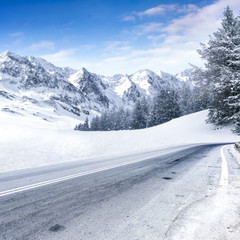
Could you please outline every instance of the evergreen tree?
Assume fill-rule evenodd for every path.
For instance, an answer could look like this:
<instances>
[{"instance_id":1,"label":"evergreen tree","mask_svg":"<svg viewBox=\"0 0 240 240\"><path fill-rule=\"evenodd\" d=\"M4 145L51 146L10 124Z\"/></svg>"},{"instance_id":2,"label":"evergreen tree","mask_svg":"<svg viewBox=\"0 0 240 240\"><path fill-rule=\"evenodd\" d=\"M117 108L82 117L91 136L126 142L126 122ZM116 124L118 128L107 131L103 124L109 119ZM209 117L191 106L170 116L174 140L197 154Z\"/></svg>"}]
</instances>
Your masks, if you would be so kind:
<instances>
[{"instance_id":1,"label":"evergreen tree","mask_svg":"<svg viewBox=\"0 0 240 240\"><path fill-rule=\"evenodd\" d=\"M128 124L130 124L125 121L127 121L126 117L126 113L123 107L120 107L117 112L116 117L116 126L115 130L121 130L128 129L127 123Z\"/></svg>"},{"instance_id":2,"label":"evergreen tree","mask_svg":"<svg viewBox=\"0 0 240 240\"><path fill-rule=\"evenodd\" d=\"M89 123L88 118L86 118L84 124L81 123L75 126L74 130L85 131L89 131L90 130L89 127Z\"/></svg>"},{"instance_id":3,"label":"evergreen tree","mask_svg":"<svg viewBox=\"0 0 240 240\"><path fill-rule=\"evenodd\" d=\"M198 75L200 80L204 80L203 84L206 91L211 93L212 97L212 100L210 104L209 121L216 124L224 124L232 122L236 123L240 121L239 115L240 105L240 22L239 17L235 17L231 9L227 7L224 12L224 17L222 20L222 27L215 32L207 44L202 44L202 49L198 51L202 57L206 61L205 68L207 69L200 71L202 76Z\"/></svg>"},{"instance_id":4,"label":"evergreen tree","mask_svg":"<svg viewBox=\"0 0 240 240\"><path fill-rule=\"evenodd\" d=\"M179 98L177 92L173 90L167 89L162 89L153 99L147 121L147 127L150 127L158 125L164 123L180 116L181 112L179 104Z\"/></svg>"},{"instance_id":5,"label":"evergreen tree","mask_svg":"<svg viewBox=\"0 0 240 240\"><path fill-rule=\"evenodd\" d=\"M145 129L147 126L147 122L149 114L150 108L149 104L150 100L151 99L146 99L144 96L143 99L142 97L140 101L141 103L142 113L144 118L143 123Z\"/></svg>"},{"instance_id":6,"label":"evergreen tree","mask_svg":"<svg viewBox=\"0 0 240 240\"><path fill-rule=\"evenodd\" d=\"M108 115L107 111L104 111L99 119L99 120L100 129L98 129L102 131L106 131L110 130L109 128Z\"/></svg>"},{"instance_id":7,"label":"evergreen tree","mask_svg":"<svg viewBox=\"0 0 240 240\"><path fill-rule=\"evenodd\" d=\"M90 126L90 130L93 131L100 131L101 129L99 116L98 115L92 119Z\"/></svg>"},{"instance_id":8,"label":"evergreen tree","mask_svg":"<svg viewBox=\"0 0 240 240\"><path fill-rule=\"evenodd\" d=\"M125 109L127 110L124 110L124 113L122 118L121 119L121 123L122 129L127 130L133 129L132 128L131 124L132 122L132 111L128 110L130 109Z\"/></svg>"},{"instance_id":9,"label":"evergreen tree","mask_svg":"<svg viewBox=\"0 0 240 240\"><path fill-rule=\"evenodd\" d=\"M134 106L132 113L132 122L131 127L134 129L141 129L146 127L146 121L142 107L140 99L139 101L138 99Z\"/></svg>"},{"instance_id":10,"label":"evergreen tree","mask_svg":"<svg viewBox=\"0 0 240 240\"><path fill-rule=\"evenodd\" d=\"M181 115L185 115L193 112L193 103L192 98L193 92L189 86L190 85L184 84L182 90L181 88L181 92L180 103L179 103L181 111Z\"/></svg>"},{"instance_id":11,"label":"evergreen tree","mask_svg":"<svg viewBox=\"0 0 240 240\"><path fill-rule=\"evenodd\" d=\"M156 96L152 99L154 100L152 101L148 117L147 118L147 125L145 126L150 127L158 125L157 109L158 109L157 101L157 97Z\"/></svg>"},{"instance_id":12,"label":"evergreen tree","mask_svg":"<svg viewBox=\"0 0 240 240\"><path fill-rule=\"evenodd\" d=\"M171 120L180 116L181 114L179 105L179 101L177 93L174 90L164 89L159 92L159 93L156 97L155 103L156 105L156 113L157 120L156 124L161 124Z\"/></svg>"},{"instance_id":13,"label":"evergreen tree","mask_svg":"<svg viewBox=\"0 0 240 240\"><path fill-rule=\"evenodd\" d=\"M89 121L87 116L83 125L84 132L85 131L89 131Z\"/></svg>"}]
</instances>

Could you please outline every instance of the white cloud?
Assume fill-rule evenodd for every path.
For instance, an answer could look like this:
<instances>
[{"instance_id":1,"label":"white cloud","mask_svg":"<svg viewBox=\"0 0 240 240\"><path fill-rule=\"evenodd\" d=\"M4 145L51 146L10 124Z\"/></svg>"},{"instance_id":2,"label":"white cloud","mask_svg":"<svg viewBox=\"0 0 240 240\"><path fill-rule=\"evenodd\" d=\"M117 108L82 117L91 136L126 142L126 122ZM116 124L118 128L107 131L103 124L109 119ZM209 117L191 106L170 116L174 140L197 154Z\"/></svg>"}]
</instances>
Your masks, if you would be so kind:
<instances>
[{"instance_id":1,"label":"white cloud","mask_svg":"<svg viewBox=\"0 0 240 240\"><path fill-rule=\"evenodd\" d=\"M136 26L130 31L124 31L127 33L131 35L142 35L154 32L162 32L162 30L163 24L158 22L149 22L151 23L147 23Z\"/></svg>"},{"instance_id":2,"label":"white cloud","mask_svg":"<svg viewBox=\"0 0 240 240\"><path fill-rule=\"evenodd\" d=\"M8 36L12 38L12 41L9 43L13 46L16 46L21 44L25 37L24 36L24 32L14 32L8 35Z\"/></svg>"},{"instance_id":3,"label":"white cloud","mask_svg":"<svg viewBox=\"0 0 240 240\"><path fill-rule=\"evenodd\" d=\"M176 11L179 13L187 13L196 11L198 8L196 5L192 4L178 5L180 4L162 4L157 6L146 10L141 12L137 12L136 15L141 17L146 16L154 16L166 14L167 12Z\"/></svg>"},{"instance_id":4,"label":"white cloud","mask_svg":"<svg viewBox=\"0 0 240 240\"><path fill-rule=\"evenodd\" d=\"M111 64L114 63L122 63L122 62L127 60L126 56L122 56L120 57L113 57L105 58L103 61L103 62L108 64L111 63Z\"/></svg>"},{"instance_id":5,"label":"white cloud","mask_svg":"<svg viewBox=\"0 0 240 240\"><path fill-rule=\"evenodd\" d=\"M106 42L106 46L103 50L103 55L101 60L100 56L88 62L88 63L81 61L76 53L80 49L70 49L62 50L53 54L43 56L43 57L59 66L64 66L69 65L76 68L85 67L89 70L101 74L110 75L118 73L132 73L140 69L147 68L155 71L162 70L174 74L188 68L190 63L200 66L203 64L196 50L200 48L199 42L208 42L209 36L213 34L221 24L222 15L224 8L228 5L238 14L237 10L240 9L240 1L232 0L220 0L212 4L199 9L189 5L185 8L177 9L182 12L181 17L172 20L169 24L165 25L159 22L152 22L145 24L141 24L134 28L129 30L129 33L125 36L127 41L112 41ZM141 37L141 42L145 36L146 40L146 45L144 45L144 50L140 47L133 47L135 42L131 42L130 33L135 33L135 37Z\"/></svg>"},{"instance_id":6,"label":"white cloud","mask_svg":"<svg viewBox=\"0 0 240 240\"><path fill-rule=\"evenodd\" d=\"M185 69L190 67L189 64L190 63L197 65L201 64L201 61L196 51L189 49L189 43L185 44L180 46L176 46L174 49L169 47L155 48L150 49L146 50L134 50L127 54L122 56L105 58L101 63L101 67L95 65L95 69L101 71L102 74L106 73L110 74L119 73L132 73L140 69L150 69L155 71L162 70L174 74L180 72Z\"/></svg>"},{"instance_id":7,"label":"white cloud","mask_svg":"<svg viewBox=\"0 0 240 240\"><path fill-rule=\"evenodd\" d=\"M21 37L25 34L22 32L15 32L8 35L11 37Z\"/></svg>"},{"instance_id":8,"label":"white cloud","mask_svg":"<svg viewBox=\"0 0 240 240\"><path fill-rule=\"evenodd\" d=\"M223 10L228 5L233 9L240 9L240 2L233 0L221 0L202 8L198 8L194 5L186 5L177 11L185 12L184 16L172 20L169 24L164 26L160 23L157 22L140 25L132 31L139 34L154 33L154 35L148 35L147 37L152 43L148 50L136 50L132 51L122 59L122 64L120 64L121 57L117 58L119 66L124 65L127 70L129 65L136 66L137 61L139 68L149 68L154 70L158 70L160 69L172 73L176 73L189 67L189 63L197 65L204 65L196 50L200 48L199 42L207 42L209 39L209 35L211 35L220 27ZM160 13L160 8L155 8L144 12L152 15Z\"/></svg>"},{"instance_id":9,"label":"white cloud","mask_svg":"<svg viewBox=\"0 0 240 240\"><path fill-rule=\"evenodd\" d=\"M162 30L162 23L152 22L150 23L144 24L139 26L139 28L142 30L140 31L144 33L157 32L161 32Z\"/></svg>"},{"instance_id":10,"label":"white cloud","mask_svg":"<svg viewBox=\"0 0 240 240\"><path fill-rule=\"evenodd\" d=\"M28 50L32 50L47 49L54 49L55 44L53 43L55 42L47 41L41 41L37 43L35 43L31 45L26 48Z\"/></svg>"},{"instance_id":11,"label":"white cloud","mask_svg":"<svg viewBox=\"0 0 240 240\"><path fill-rule=\"evenodd\" d=\"M87 50L91 50L96 48L96 45L91 44L88 44L84 45L80 45L79 49Z\"/></svg>"},{"instance_id":12,"label":"white cloud","mask_svg":"<svg viewBox=\"0 0 240 240\"><path fill-rule=\"evenodd\" d=\"M55 53L51 54L49 54L41 56L43 58L52 62L55 62L63 58L69 57L73 55L74 55L77 50L75 49L67 49L65 50L61 50Z\"/></svg>"},{"instance_id":13,"label":"white cloud","mask_svg":"<svg viewBox=\"0 0 240 240\"><path fill-rule=\"evenodd\" d=\"M157 22L139 25L138 27L131 30L130 33L135 33L139 35L144 34L151 33L151 35L146 36L149 41L153 41L147 50L137 49L131 49L119 56L105 58L101 63L91 67L102 74L125 73L131 73L142 68L148 68L155 71L160 70L175 74L189 67L189 63L200 66L204 65L196 50L200 48L199 42L207 42L209 39L209 35L211 35L220 27L221 23L222 15L224 8L228 5L234 10L235 14L238 14L237 10L240 9L240 1L230 0L220 0L212 4L201 8L197 8L193 5L186 5L185 8L178 9L178 10L186 13L182 16L173 20L167 25L163 26L162 23ZM148 11L149 16L155 14L159 11L160 15L160 8L154 10Z\"/></svg>"},{"instance_id":14,"label":"white cloud","mask_svg":"<svg viewBox=\"0 0 240 240\"><path fill-rule=\"evenodd\" d=\"M225 8L228 4L233 9L240 9L240 2L233 0L221 0L212 4L204 7L200 9L198 9L196 13L190 13L178 19L174 19L170 24L166 26L162 29L164 33L168 36L165 40L165 44L176 44L190 41L198 43L201 42L205 42L209 39L209 35L212 35L221 25L222 14Z\"/></svg>"},{"instance_id":15,"label":"white cloud","mask_svg":"<svg viewBox=\"0 0 240 240\"><path fill-rule=\"evenodd\" d=\"M140 16L152 16L165 14L168 11L172 11L176 9L177 7L177 5L175 4L163 4L159 5L155 7L148 9L142 12L138 12L137 15Z\"/></svg>"},{"instance_id":16,"label":"white cloud","mask_svg":"<svg viewBox=\"0 0 240 240\"><path fill-rule=\"evenodd\" d=\"M131 21L135 21L136 20L135 16L129 15L125 16L123 16L121 17L121 21L129 21L127 22Z\"/></svg>"},{"instance_id":17,"label":"white cloud","mask_svg":"<svg viewBox=\"0 0 240 240\"><path fill-rule=\"evenodd\" d=\"M76 69L80 69L81 67L85 67L89 66L89 63L82 62L80 58L79 60L79 55L77 55L77 52L82 49L76 48L72 48L70 49L64 49L59 51L52 54L41 55L41 57L57 66L64 67L68 66Z\"/></svg>"},{"instance_id":18,"label":"white cloud","mask_svg":"<svg viewBox=\"0 0 240 240\"><path fill-rule=\"evenodd\" d=\"M121 16L121 21L136 21L136 17L141 17L141 18L146 16L151 17L155 16L162 15L166 14L168 12L175 11L179 13L184 13L195 12L198 8L196 5L192 4L178 5L180 4L162 4L157 6L146 10L141 12L136 12L136 11L129 15Z\"/></svg>"},{"instance_id":19,"label":"white cloud","mask_svg":"<svg viewBox=\"0 0 240 240\"><path fill-rule=\"evenodd\" d=\"M20 45L23 41L24 38L19 38L15 39L13 42L12 40L12 45Z\"/></svg>"},{"instance_id":20,"label":"white cloud","mask_svg":"<svg viewBox=\"0 0 240 240\"><path fill-rule=\"evenodd\" d=\"M187 4L185 5L180 6L180 4L177 9L177 12L182 13L188 13L197 11L199 9L196 5L192 4Z\"/></svg>"},{"instance_id":21,"label":"white cloud","mask_svg":"<svg viewBox=\"0 0 240 240\"><path fill-rule=\"evenodd\" d=\"M105 43L106 47L104 48L104 52L114 53L115 54L119 54L126 51L129 51L132 47L130 46L128 41L108 41Z\"/></svg>"}]
</instances>

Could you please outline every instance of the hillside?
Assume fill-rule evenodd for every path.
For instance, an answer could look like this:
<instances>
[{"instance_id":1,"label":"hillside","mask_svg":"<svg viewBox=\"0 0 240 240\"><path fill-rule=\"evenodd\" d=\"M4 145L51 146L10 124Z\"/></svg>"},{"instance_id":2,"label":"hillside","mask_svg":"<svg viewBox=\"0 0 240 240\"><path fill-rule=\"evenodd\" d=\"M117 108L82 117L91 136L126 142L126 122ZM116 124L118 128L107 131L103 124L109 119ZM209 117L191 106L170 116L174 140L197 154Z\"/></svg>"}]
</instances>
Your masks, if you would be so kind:
<instances>
[{"instance_id":1,"label":"hillside","mask_svg":"<svg viewBox=\"0 0 240 240\"><path fill-rule=\"evenodd\" d=\"M13 113L0 111L0 130L1 134L0 143L1 148L0 163L0 172L24 168L30 168L45 165L89 159L101 160L102 158L141 153L152 151L170 146L173 147L179 145L199 143L208 143L231 142L239 140L239 137L233 134L229 128L218 129L212 125L204 123L207 116L207 111L203 111L181 117L161 125L147 129L104 132L87 132L73 131L72 128L78 121L70 116L53 115L50 121L43 120L41 116L34 116L30 114L24 117Z\"/></svg>"}]
</instances>

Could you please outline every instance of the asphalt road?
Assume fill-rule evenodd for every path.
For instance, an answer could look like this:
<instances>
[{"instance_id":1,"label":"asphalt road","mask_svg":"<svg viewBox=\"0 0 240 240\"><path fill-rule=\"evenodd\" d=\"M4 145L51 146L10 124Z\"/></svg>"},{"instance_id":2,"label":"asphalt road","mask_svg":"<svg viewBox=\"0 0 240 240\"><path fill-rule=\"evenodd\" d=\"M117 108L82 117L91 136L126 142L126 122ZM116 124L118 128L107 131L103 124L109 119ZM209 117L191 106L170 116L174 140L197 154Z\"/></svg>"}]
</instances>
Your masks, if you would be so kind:
<instances>
[{"instance_id":1,"label":"asphalt road","mask_svg":"<svg viewBox=\"0 0 240 240\"><path fill-rule=\"evenodd\" d=\"M213 186L218 185L221 174L220 145L203 145L201 146L193 146L182 149L177 148L148 155L147 160L137 162L137 157L130 157L132 163L126 165L127 159L120 161L120 166L116 167L118 162L112 164L111 159L101 162L94 161L68 164L0 174L0 239L14 240L63 239L79 240L84 239L92 240L125 239L163 239L171 224L186 206L203 197L206 191ZM47 182L53 179L60 179L69 175L74 177L67 180L49 184ZM48 184L27 190L23 186L30 186L40 182ZM86 173L79 177L73 176L80 173ZM12 188L17 191L8 193Z\"/></svg>"}]
</instances>

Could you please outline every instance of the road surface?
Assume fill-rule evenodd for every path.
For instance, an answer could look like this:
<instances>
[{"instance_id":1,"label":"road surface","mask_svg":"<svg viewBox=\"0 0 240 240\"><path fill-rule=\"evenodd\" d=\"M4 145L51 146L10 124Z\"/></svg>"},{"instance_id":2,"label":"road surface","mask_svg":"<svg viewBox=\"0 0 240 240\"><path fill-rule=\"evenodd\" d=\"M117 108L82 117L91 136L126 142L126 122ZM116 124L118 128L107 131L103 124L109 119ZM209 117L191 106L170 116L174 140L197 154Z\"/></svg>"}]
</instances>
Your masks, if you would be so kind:
<instances>
[{"instance_id":1,"label":"road surface","mask_svg":"<svg viewBox=\"0 0 240 240\"><path fill-rule=\"evenodd\" d=\"M33 169L2 173L0 175L0 239L14 240L65 239L78 240L82 239L95 240L106 240L113 239L117 240L152 239L163 239L178 216L186 207L204 197L207 192L219 184L222 172L222 159L220 153L221 145L207 145L176 147L127 157L123 158L109 159L105 161L85 161ZM228 164L230 169L238 169L232 159Z\"/></svg>"}]
</instances>

